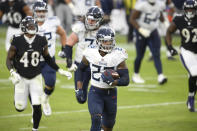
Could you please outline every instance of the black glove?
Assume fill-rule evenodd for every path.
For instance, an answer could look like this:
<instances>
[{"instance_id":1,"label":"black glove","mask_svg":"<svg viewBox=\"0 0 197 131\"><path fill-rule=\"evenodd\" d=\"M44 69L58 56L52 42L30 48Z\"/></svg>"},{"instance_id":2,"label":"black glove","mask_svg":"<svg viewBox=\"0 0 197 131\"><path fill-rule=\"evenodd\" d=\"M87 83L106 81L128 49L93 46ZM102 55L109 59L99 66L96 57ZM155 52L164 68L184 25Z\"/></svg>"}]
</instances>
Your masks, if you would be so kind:
<instances>
[{"instance_id":1,"label":"black glove","mask_svg":"<svg viewBox=\"0 0 197 131\"><path fill-rule=\"evenodd\" d=\"M76 91L75 89L76 96L78 100L83 101L85 100L83 90L81 89L77 89Z\"/></svg>"},{"instance_id":2,"label":"black glove","mask_svg":"<svg viewBox=\"0 0 197 131\"><path fill-rule=\"evenodd\" d=\"M114 80L110 72L108 70L107 73L108 74L102 73L101 78L103 79L103 83L104 82L111 86L113 84Z\"/></svg>"},{"instance_id":3,"label":"black glove","mask_svg":"<svg viewBox=\"0 0 197 131\"><path fill-rule=\"evenodd\" d=\"M177 50L172 47L174 46L170 45L169 44L168 49L169 51L172 56L174 56L178 54Z\"/></svg>"},{"instance_id":4,"label":"black glove","mask_svg":"<svg viewBox=\"0 0 197 131\"><path fill-rule=\"evenodd\" d=\"M67 58L66 61L67 64L66 67L69 68L72 66L72 59L71 58Z\"/></svg>"}]
</instances>

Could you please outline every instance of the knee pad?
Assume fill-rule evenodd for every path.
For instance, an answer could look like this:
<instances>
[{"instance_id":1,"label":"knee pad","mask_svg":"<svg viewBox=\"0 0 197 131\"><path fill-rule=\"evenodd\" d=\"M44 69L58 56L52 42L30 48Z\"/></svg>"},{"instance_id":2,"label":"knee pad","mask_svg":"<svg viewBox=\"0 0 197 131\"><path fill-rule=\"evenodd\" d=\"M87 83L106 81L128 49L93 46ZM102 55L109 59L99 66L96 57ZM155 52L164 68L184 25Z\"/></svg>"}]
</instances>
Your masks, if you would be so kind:
<instances>
[{"instance_id":1,"label":"knee pad","mask_svg":"<svg viewBox=\"0 0 197 131\"><path fill-rule=\"evenodd\" d=\"M102 120L102 123L104 127L109 128L113 128L114 124L115 124L115 120L113 119L109 119L105 120Z\"/></svg>"},{"instance_id":2,"label":"knee pad","mask_svg":"<svg viewBox=\"0 0 197 131\"><path fill-rule=\"evenodd\" d=\"M15 102L15 109L19 112L20 112L24 111L25 107L23 103L24 102Z\"/></svg>"},{"instance_id":3,"label":"knee pad","mask_svg":"<svg viewBox=\"0 0 197 131\"><path fill-rule=\"evenodd\" d=\"M46 88L45 86L44 92L48 95L51 95L54 90L54 88L48 89L50 87Z\"/></svg>"},{"instance_id":4,"label":"knee pad","mask_svg":"<svg viewBox=\"0 0 197 131\"><path fill-rule=\"evenodd\" d=\"M92 122L91 131L100 131L101 129L101 115L99 114L93 114L91 117Z\"/></svg>"}]
</instances>

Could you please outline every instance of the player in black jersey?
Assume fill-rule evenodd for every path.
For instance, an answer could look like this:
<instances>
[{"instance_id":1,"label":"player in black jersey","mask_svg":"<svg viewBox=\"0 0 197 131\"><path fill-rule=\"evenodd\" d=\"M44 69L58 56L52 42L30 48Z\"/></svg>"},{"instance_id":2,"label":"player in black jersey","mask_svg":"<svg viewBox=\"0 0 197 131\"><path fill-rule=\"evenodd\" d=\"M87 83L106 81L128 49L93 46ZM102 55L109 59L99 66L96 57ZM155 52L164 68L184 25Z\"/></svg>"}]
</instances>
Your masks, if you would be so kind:
<instances>
[{"instance_id":1,"label":"player in black jersey","mask_svg":"<svg viewBox=\"0 0 197 131\"><path fill-rule=\"evenodd\" d=\"M11 79L14 85L15 85L15 89L14 102L16 110L20 112L24 110L26 108L27 104L28 96L30 96L33 109L33 129L31 130L37 131L41 117L42 114L41 109L41 97L43 93L42 82L41 70L40 63L40 56L42 55L49 66L51 66L54 70L58 71L61 75L67 76L69 80L72 76L73 75L69 72L59 68L57 64L53 61L49 54L48 49L48 44L46 38L47 37L41 36L36 34L38 30L38 28L37 24L34 19L30 16L28 16L24 19L23 19L20 26L22 31L24 34L16 36L17 35L14 36L9 49L6 63L9 70L11 74Z\"/></svg>"},{"instance_id":2,"label":"player in black jersey","mask_svg":"<svg viewBox=\"0 0 197 131\"><path fill-rule=\"evenodd\" d=\"M183 64L189 74L189 93L188 97L187 104L188 109L192 112L195 112L195 96L197 88L197 84L196 86L197 80L197 11L197 2L194 0L186 0L184 3L184 14L182 15L175 16L175 17L172 22L167 31L166 37L168 45L168 48L170 52L172 55L176 55L178 53L177 52L172 46L172 33L176 31L178 29L180 32L181 38L180 57Z\"/></svg>"},{"instance_id":3,"label":"player in black jersey","mask_svg":"<svg viewBox=\"0 0 197 131\"><path fill-rule=\"evenodd\" d=\"M8 23L9 26L6 35L6 43L5 41L6 46L6 50L7 52L10 46L10 40L14 34L20 34L21 32L19 27L21 20L27 16L31 16L32 14L31 10L30 9L27 5L23 0L5 0L5 2L0 3L0 20L3 16L4 14L5 22Z\"/></svg>"}]
</instances>

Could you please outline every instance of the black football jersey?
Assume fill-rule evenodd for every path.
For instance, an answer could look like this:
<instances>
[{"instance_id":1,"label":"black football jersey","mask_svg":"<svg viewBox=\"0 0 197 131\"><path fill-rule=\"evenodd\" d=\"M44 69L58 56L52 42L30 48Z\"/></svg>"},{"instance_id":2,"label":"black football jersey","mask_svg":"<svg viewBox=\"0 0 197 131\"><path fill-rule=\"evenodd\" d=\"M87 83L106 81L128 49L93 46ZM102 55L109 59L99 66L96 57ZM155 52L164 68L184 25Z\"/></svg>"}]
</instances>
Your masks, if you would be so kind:
<instances>
[{"instance_id":1,"label":"black football jersey","mask_svg":"<svg viewBox=\"0 0 197 131\"><path fill-rule=\"evenodd\" d=\"M43 49L46 44L47 46L47 42L46 37L45 37L38 35L37 34L34 40L31 44L27 43L25 37L24 39L24 35L20 35L14 37L11 43L11 45L15 46L16 50L17 50L16 53L15 57L13 61L14 61L14 66L18 73L22 76L26 78L30 79L36 76L41 73L40 62L40 57L43 53Z\"/></svg>"},{"instance_id":2,"label":"black football jersey","mask_svg":"<svg viewBox=\"0 0 197 131\"><path fill-rule=\"evenodd\" d=\"M21 22L23 18L25 18L26 15L24 11L23 12L23 7L27 5L26 4L23 0L15 0L14 4L11 6L10 6L8 1L7 1L0 3L0 9L3 13L4 14L6 15L7 21L9 25L15 28L19 28L20 22Z\"/></svg>"},{"instance_id":3,"label":"black football jersey","mask_svg":"<svg viewBox=\"0 0 197 131\"><path fill-rule=\"evenodd\" d=\"M177 15L179 16L175 16L175 19L174 17L173 21L177 27L177 28L180 32L181 38L181 45L182 47L195 53L197 53L197 19L196 15L192 20L188 20L183 16L185 15Z\"/></svg>"}]
</instances>

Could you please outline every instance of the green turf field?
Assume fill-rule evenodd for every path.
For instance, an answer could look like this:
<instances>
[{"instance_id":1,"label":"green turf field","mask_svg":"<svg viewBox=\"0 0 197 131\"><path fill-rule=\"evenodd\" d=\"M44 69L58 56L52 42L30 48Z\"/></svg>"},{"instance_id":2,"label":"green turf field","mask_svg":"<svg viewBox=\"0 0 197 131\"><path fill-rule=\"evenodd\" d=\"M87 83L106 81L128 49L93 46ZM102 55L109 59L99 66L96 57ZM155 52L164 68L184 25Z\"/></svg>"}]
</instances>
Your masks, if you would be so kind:
<instances>
[{"instance_id":1,"label":"green turf field","mask_svg":"<svg viewBox=\"0 0 197 131\"><path fill-rule=\"evenodd\" d=\"M146 79L146 84L141 85L137 85L131 82L128 87L118 87L118 109L116 123L114 127L114 131L197 131L197 113L190 113L186 107L186 102L188 89L187 78L187 73L181 64L177 55L177 61L169 61L167 60L164 52L165 48L162 48L162 55L161 55L163 66L163 72L168 78L168 83L162 86L158 85L156 71L152 62L148 62L148 52L146 55L142 64L141 71L141 76ZM69 81L64 76L57 75L57 82L55 91L50 98L53 113L52 116L48 117L43 116L40 125L40 131L88 131L91 123L87 105L87 103L82 105L78 104L75 98L73 79ZM25 112L19 113L14 109L13 101L14 89L12 83L8 80L9 74L5 64L6 54L4 45L6 28L0 26L0 131L21 131L25 130L30 131L32 127L31 121L31 110L29 103ZM125 36L118 36L117 39L119 46L125 47L129 55L127 62L130 72L130 78L133 72L133 64L135 56L135 49L132 44L119 44L121 43L125 43ZM60 66L66 69L62 59L56 57ZM174 40L175 43L179 43L179 37Z\"/></svg>"}]
</instances>

